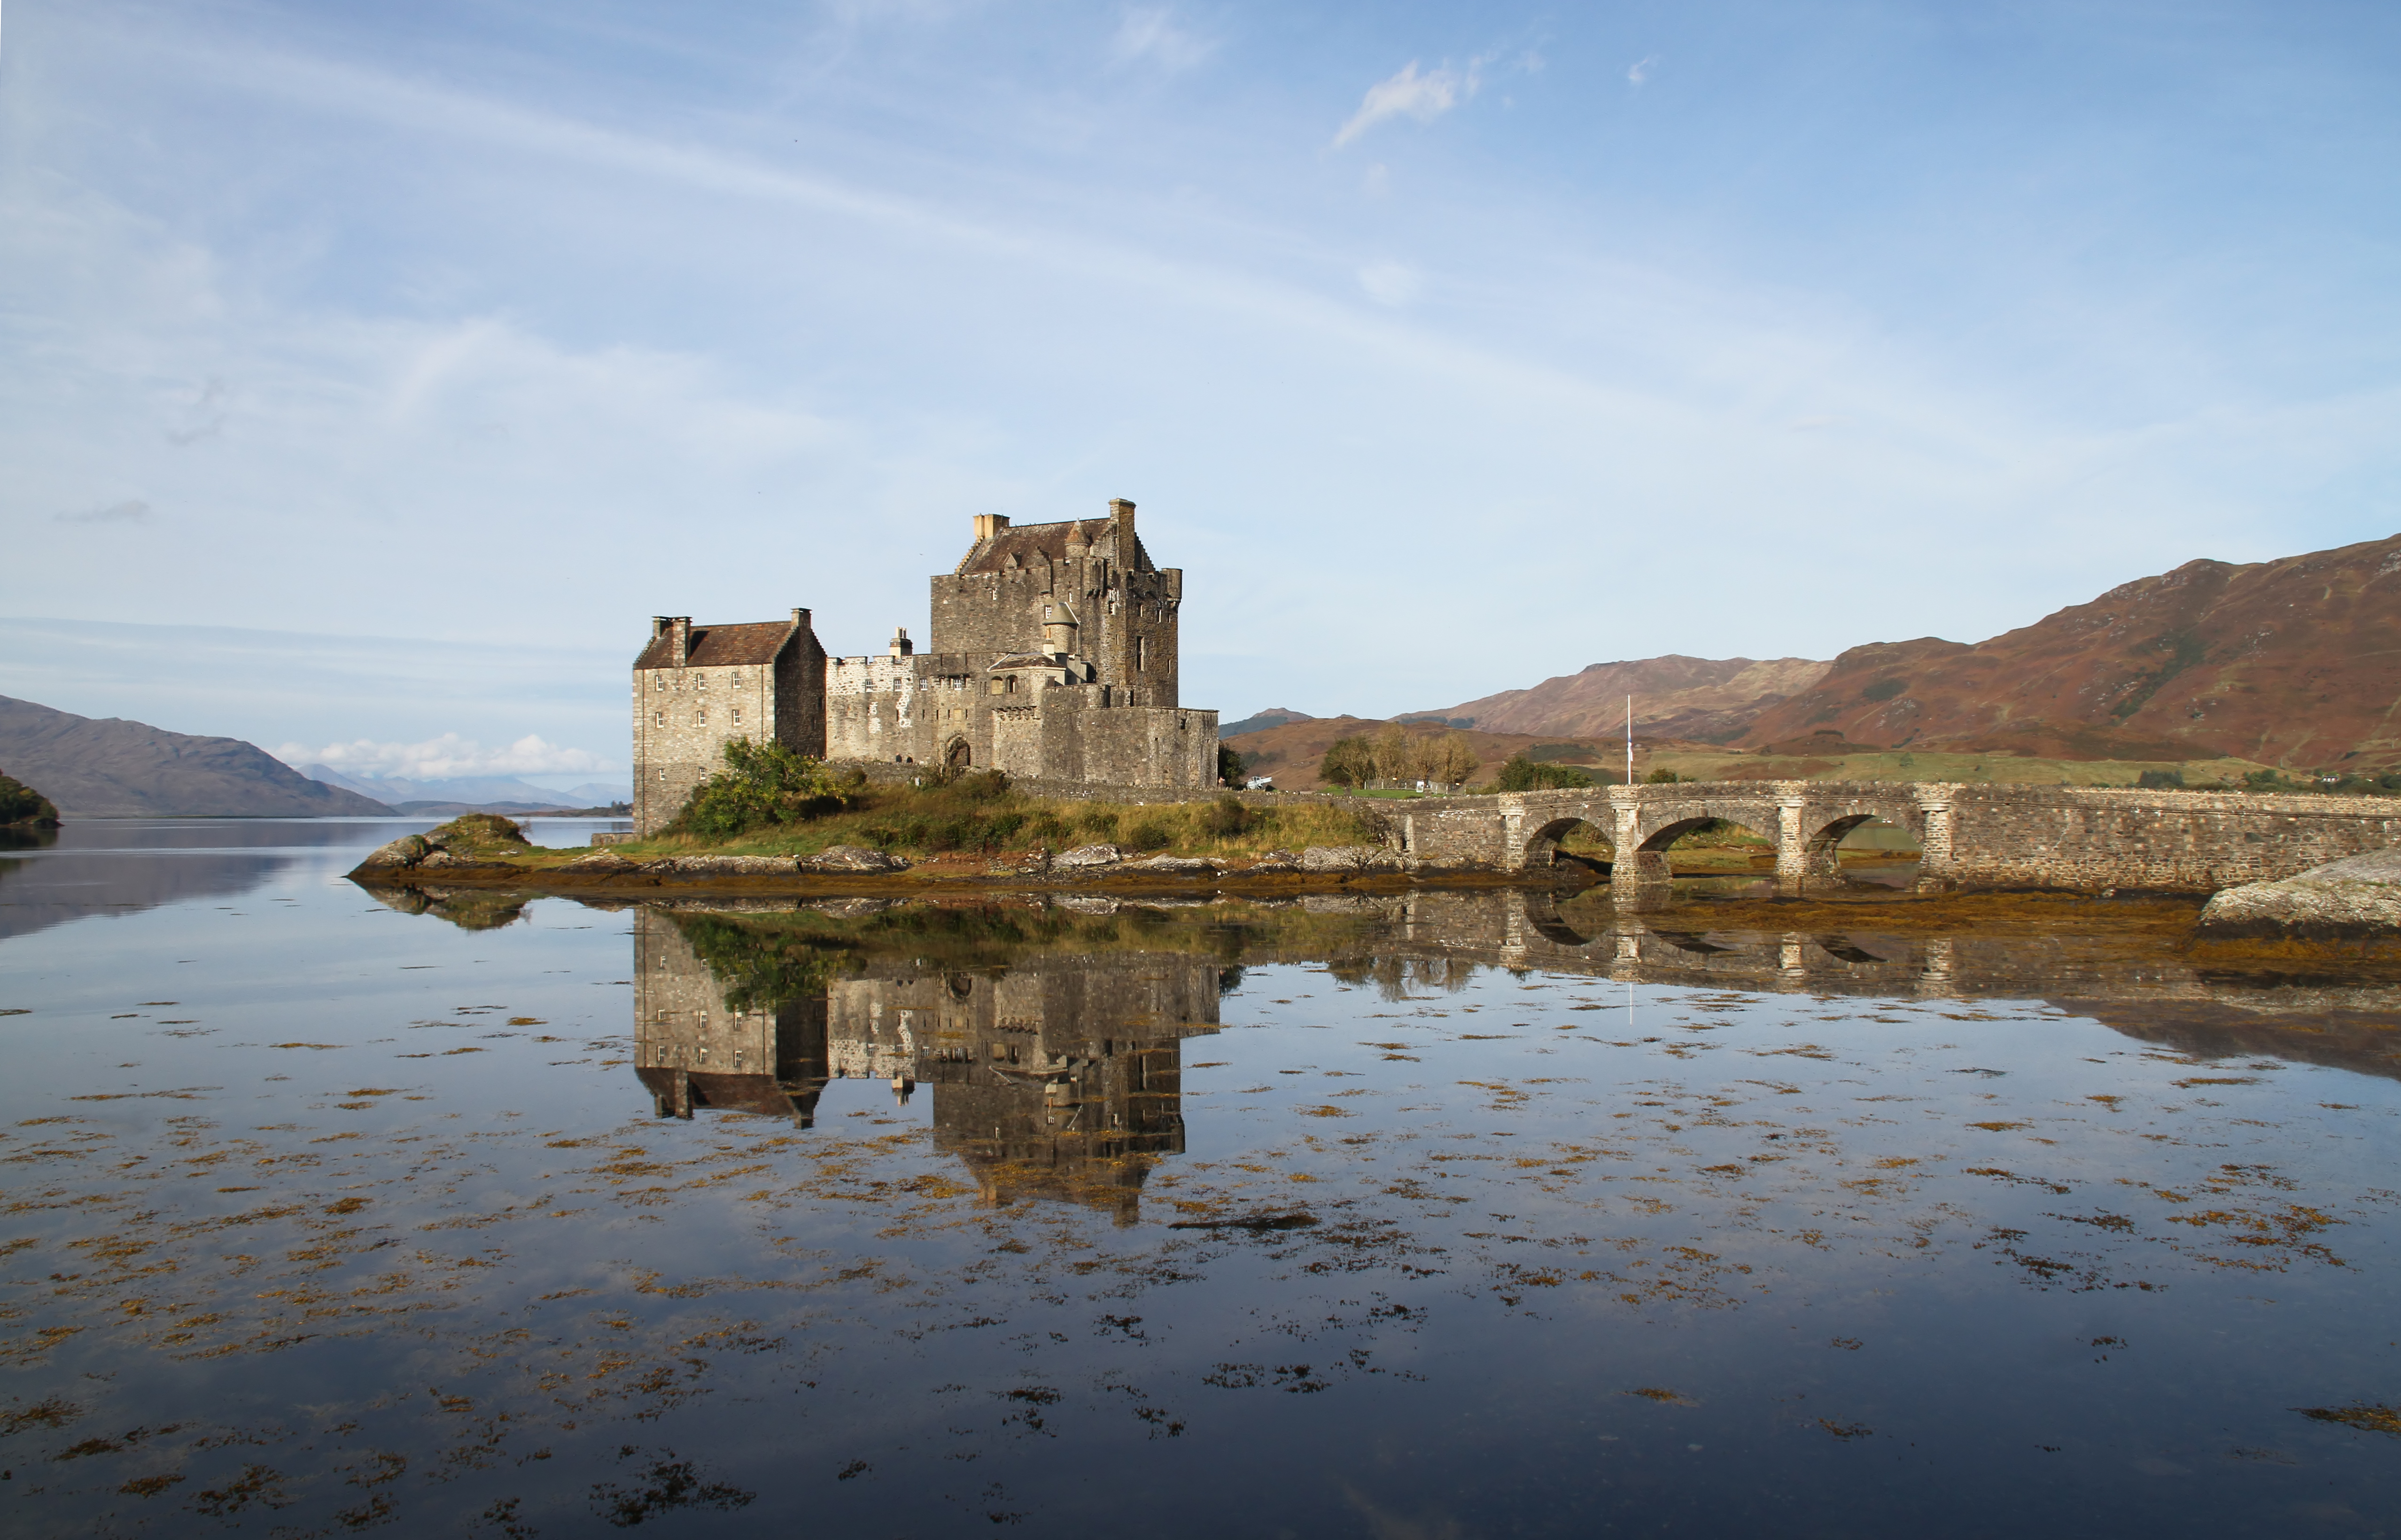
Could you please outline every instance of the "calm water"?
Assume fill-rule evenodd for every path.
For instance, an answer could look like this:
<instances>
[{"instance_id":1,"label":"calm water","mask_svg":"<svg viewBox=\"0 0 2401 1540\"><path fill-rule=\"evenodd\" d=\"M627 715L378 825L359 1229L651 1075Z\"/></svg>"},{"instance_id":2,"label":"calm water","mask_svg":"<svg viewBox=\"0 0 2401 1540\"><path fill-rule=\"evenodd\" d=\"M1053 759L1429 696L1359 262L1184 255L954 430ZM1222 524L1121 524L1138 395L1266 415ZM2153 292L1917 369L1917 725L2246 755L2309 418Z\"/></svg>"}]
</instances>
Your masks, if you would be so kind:
<instances>
[{"instance_id":1,"label":"calm water","mask_svg":"<svg viewBox=\"0 0 2401 1540\"><path fill-rule=\"evenodd\" d=\"M606 907L466 896L394 908L339 877L393 825L124 823L75 825L55 848L0 853L1 1166L1 1493L11 1533L339 1532L936 1534L1073 1524L1107 1533L1434 1536L1753 1530L1770 1534L2386 1533L2401 1490L2397 992L2339 964L2247 971L2188 955L2158 908L2090 905L1941 930L1859 906L1858 922L1790 932L1700 903L1639 917L1509 895L1148 908L1060 905Z\"/></svg>"}]
</instances>

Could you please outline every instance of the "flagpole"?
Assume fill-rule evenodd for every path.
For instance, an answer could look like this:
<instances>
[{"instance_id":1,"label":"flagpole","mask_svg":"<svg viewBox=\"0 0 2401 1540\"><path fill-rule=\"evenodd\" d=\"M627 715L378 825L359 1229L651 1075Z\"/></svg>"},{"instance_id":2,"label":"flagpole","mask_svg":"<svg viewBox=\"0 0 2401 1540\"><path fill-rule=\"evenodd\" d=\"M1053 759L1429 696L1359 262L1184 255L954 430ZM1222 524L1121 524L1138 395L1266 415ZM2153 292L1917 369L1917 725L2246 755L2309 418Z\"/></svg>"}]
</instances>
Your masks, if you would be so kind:
<instances>
[{"instance_id":1,"label":"flagpole","mask_svg":"<svg viewBox=\"0 0 2401 1540\"><path fill-rule=\"evenodd\" d=\"M1626 697L1626 761L1625 783L1630 786L1634 782L1634 753L1631 709L1631 693Z\"/></svg>"}]
</instances>

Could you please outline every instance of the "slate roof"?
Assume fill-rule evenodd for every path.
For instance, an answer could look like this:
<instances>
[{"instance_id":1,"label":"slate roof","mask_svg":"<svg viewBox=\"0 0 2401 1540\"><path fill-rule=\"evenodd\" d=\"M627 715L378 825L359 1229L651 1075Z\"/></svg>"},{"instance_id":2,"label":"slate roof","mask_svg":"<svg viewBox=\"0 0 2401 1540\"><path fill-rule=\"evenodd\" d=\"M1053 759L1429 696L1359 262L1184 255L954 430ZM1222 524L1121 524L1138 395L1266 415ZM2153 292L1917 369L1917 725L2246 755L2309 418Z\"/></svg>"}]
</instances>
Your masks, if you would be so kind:
<instances>
[{"instance_id":1,"label":"slate roof","mask_svg":"<svg viewBox=\"0 0 2401 1540\"><path fill-rule=\"evenodd\" d=\"M1097 544L1110 530L1112 521L1105 518L1014 526L975 545L954 571L957 574L998 572L1008 569L1009 557L1016 556L1021 566L1035 567L1063 557L1070 534L1080 532L1086 545ZM1139 572L1156 571L1137 535L1132 569Z\"/></svg>"},{"instance_id":2,"label":"slate roof","mask_svg":"<svg viewBox=\"0 0 2401 1540\"><path fill-rule=\"evenodd\" d=\"M688 666L707 667L770 664L794 628L791 620L692 627ZM636 669L653 669L672 666L672 635L663 634L652 639L637 661Z\"/></svg>"}]
</instances>

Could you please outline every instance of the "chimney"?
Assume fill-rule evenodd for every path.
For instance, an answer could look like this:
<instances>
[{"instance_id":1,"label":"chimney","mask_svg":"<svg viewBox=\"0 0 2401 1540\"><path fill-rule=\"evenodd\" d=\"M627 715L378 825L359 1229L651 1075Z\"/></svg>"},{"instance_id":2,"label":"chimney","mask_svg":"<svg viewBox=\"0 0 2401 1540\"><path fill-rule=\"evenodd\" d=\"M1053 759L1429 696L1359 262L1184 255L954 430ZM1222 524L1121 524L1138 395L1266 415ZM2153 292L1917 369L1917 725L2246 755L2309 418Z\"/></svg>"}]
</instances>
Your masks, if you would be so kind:
<instances>
[{"instance_id":1,"label":"chimney","mask_svg":"<svg viewBox=\"0 0 2401 1540\"><path fill-rule=\"evenodd\" d=\"M669 642L669 664L678 667L687 666L690 650L691 620L689 617L654 617L654 639L664 634Z\"/></svg>"},{"instance_id":2,"label":"chimney","mask_svg":"<svg viewBox=\"0 0 2401 1540\"><path fill-rule=\"evenodd\" d=\"M896 633L889 644L888 655L895 659L908 657L913 655L913 644L907 634L905 628L896 628Z\"/></svg>"},{"instance_id":3,"label":"chimney","mask_svg":"<svg viewBox=\"0 0 2401 1540\"><path fill-rule=\"evenodd\" d=\"M976 540L980 543L994 538L998 533L1008 530L1010 526L1009 516L990 514L974 515L974 533Z\"/></svg>"},{"instance_id":4,"label":"chimney","mask_svg":"<svg viewBox=\"0 0 2401 1540\"><path fill-rule=\"evenodd\" d=\"M809 608L796 606L791 609L791 620L794 627L808 628L811 622L812 612Z\"/></svg>"}]
</instances>

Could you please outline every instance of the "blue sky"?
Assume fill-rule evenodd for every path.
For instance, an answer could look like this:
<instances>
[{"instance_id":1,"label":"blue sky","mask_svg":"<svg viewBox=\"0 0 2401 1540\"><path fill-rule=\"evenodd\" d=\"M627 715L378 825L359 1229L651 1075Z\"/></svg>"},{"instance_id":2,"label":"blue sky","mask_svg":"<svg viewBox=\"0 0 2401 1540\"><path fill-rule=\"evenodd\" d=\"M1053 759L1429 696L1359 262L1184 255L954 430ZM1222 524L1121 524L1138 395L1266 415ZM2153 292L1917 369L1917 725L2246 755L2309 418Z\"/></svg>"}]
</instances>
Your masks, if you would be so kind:
<instances>
[{"instance_id":1,"label":"blue sky","mask_svg":"<svg viewBox=\"0 0 2401 1540\"><path fill-rule=\"evenodd\" d=\"M1974 641L2197 555L2255 561L2400 529L2401 10L2367 5L1142 5L1074 3L167 5L16 0L0 33L0 692L280 745L335 744L479 743L572 779L624 759L623 670L653 612L750 620L809 605L830 648L858 652L925 620L926 578L955 562L975 512L1055 520L1134 497L1154 554L1186 569L1185 698L1228 713L1424 710L1617 657L1808 655L1921 634ZM432 658L458 660L455 688L417 686Z\"/></svg>"}]
</instances>

